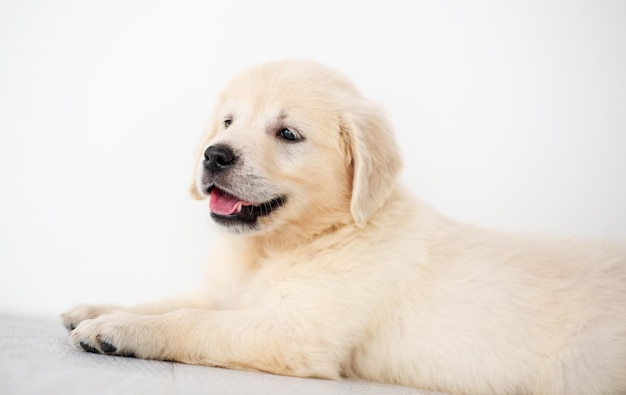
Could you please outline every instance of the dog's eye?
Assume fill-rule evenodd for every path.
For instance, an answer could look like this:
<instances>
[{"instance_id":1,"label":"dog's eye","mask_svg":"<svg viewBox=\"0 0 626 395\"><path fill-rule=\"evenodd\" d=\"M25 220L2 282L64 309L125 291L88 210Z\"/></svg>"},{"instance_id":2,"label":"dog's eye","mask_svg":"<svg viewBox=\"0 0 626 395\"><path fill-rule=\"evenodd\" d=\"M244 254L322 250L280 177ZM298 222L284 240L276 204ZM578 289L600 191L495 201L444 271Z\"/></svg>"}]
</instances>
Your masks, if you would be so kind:
<instances>
[{"instance_id":1,"label":"dog's eye","mask_svg":"<svg viewBox=\"0 0 626 395\"><path fill-rule=\"evenodd\" d=\"M279 131L278 136L286 140L295 142L300 140L298 136L288 128L284 128Z\"/></svg>"},{"instance_id":2,"label":"dog's eye","mask_svg":"<svg viewBox=\"0 0 626 395\"><path fill-rule=\"evenodd\" d=\"M224 127L227 128L231 125L232 121L232 119L225 119L224 122Z\"/></svg>"}]
</instances>

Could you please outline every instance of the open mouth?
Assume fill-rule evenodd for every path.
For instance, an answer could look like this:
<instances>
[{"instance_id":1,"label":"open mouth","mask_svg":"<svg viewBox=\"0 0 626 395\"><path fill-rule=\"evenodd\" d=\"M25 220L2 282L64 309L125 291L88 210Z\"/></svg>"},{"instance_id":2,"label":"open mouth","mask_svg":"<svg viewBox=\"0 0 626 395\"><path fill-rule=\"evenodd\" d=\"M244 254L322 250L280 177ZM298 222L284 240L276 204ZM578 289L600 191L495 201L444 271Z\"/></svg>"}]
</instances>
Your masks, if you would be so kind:
<instances>
[{"instance_id":1,"label":"open mouth","mask_svg":"<svg viewBox=\"0 0 626 395\"><path fill-rule=\"evenodd\" d=\"M266 216L285 203L285 197L281 196L262 203L251 203L241 199L213 185L209 190L210 194L209 204L212 217L219 223L225 225L244 222L253 223L260 217Z\"/></svg>"}]
</instances>

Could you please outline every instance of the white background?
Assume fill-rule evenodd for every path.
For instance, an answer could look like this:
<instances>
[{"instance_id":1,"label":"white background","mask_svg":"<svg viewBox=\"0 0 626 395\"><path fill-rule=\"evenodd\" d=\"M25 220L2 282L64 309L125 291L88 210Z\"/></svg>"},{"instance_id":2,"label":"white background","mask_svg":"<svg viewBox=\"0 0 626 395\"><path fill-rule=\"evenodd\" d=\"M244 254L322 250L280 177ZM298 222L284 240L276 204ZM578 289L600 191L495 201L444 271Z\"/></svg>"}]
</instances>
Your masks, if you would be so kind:
<instances>
[{"instance_id":1,"label":"white background","mask_svg":"<svg viewBox=\"0 0 626 395\"><path fill-rule=\"evenodd\" d=\"M405 158L404 179L421 198L449 216L493 228L565 238L626 239L626 2L622 1L350 1L135 1L3 0L0 11L0 311L34 314L57 314L76 302L142 302L200 284L215 237L205 202L192 201L186 195L193 165L191 155L207 123L217 92L235 72L261 61L288 58L310 58L340 70L356 82L365 94L383 104L392 118Z\"/></svg>"}]
</instances>

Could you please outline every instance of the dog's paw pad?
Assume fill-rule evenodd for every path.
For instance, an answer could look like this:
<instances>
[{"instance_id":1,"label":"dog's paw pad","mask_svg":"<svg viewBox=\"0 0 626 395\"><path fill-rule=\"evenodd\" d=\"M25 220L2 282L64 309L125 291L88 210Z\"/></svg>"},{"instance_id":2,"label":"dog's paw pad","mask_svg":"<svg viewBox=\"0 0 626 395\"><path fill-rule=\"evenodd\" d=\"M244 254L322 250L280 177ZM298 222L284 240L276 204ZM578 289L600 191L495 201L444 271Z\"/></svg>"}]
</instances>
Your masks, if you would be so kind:
<instances>
[{"instance_id":1,"label":"dog's paw pad","mask_svg":"<svg viewBox=\"0 0 626 395\"><path fill-rule=\"evenodd\" d=\"M83 350L87 352L94 353L99 353L99 352L96 348L89 344L83 341L80 341L79 343Z\"/></svg>"},{"instance_id":2,"label":"dog's paw pad","mask_svg":"<svg viewBox=\"0 0 626 395\"><path fill-rule=\"evenodd\" d=\"M109 354L115 353L117 350L117 348L115 346L108 342L100 340L100 346L103 352Z\"/></svg>"}]
</instances>

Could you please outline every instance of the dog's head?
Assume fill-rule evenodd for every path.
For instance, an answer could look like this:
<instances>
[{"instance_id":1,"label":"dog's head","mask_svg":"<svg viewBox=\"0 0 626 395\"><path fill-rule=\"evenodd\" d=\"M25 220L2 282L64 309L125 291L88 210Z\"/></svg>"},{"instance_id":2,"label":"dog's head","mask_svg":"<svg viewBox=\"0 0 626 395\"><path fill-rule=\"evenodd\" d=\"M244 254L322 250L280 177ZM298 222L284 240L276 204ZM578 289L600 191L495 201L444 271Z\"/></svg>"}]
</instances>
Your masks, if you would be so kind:
<instances>
[{"instance_id":1,"label":"dog's head","mask_svg":"<svg viewBox=\"0 0 626 395\"><path fill-rule=\"evenodd\" d=\"M192 195L199 199L208 198L212 217L217 223L234 232L264 232L295 227L300 232L315 233L340 224L353 222L362 227L377 209L381 207L391 192L400 168L400 159L389 124L378 108L362 97L352 84L333 71L311 62L289 61L265 64L242 73L229 84L220 97L209 132L201 144Z\"/></svg>"}]
</instances>

